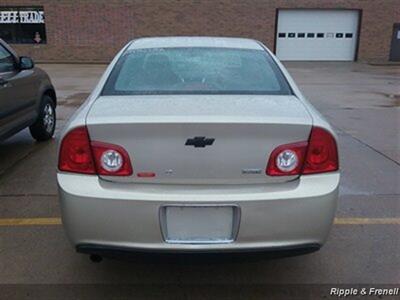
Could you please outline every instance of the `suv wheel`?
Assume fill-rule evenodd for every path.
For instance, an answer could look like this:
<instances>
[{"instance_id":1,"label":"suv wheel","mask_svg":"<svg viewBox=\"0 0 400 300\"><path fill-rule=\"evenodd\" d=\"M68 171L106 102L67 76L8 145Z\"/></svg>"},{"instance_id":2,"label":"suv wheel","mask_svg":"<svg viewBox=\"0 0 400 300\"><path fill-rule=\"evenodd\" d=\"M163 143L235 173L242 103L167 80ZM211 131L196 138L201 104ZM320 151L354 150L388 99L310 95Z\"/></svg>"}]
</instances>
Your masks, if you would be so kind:
<instances>
[{"instance_id":1,"label":"suv wheel","mask_svg":"<svg viewBox=\"0 0 400 300\"><path fill-rule=\"evenodd\" d=\"M44 141L52 138L55 130L56 118L56 114L55 107L53 101L49 96L45 95L42 99L38 118L34 124L30 126L30 132L33 138L39 141Z\"/></svg>"}]
</instances>

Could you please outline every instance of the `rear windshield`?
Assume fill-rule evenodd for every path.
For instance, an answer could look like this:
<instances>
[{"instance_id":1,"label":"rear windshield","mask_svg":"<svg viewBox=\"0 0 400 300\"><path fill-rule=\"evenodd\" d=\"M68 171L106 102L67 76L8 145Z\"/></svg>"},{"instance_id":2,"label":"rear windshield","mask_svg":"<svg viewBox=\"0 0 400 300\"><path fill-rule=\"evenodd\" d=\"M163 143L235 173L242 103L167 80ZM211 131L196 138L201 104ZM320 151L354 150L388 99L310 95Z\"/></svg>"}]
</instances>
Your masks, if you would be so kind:
<instances>
[{"instance_id":1,"label":"rear windshield","mask_svg":"<svg viewBox=\"0 0 400 300\"><path fill-rule=\"evenodd\" d=\"M234 49L223 48L154 48L150 49L140 49L127 51L118 61L106 83L102 92L103 95L135 95L158 94L260 94L285 95L292 94L289 86L278 67L266 51L260 50Z\"/></svg>"}]
</instances>

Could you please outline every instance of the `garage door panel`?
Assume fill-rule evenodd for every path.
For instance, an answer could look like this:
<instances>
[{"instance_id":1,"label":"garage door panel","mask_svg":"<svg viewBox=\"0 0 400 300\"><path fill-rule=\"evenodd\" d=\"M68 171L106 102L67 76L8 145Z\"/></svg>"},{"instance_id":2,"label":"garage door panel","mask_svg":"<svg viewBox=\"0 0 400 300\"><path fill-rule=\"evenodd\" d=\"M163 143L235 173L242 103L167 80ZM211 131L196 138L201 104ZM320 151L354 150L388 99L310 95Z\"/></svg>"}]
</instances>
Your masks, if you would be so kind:
<instances>
[{"instance_id":1,"label":"garage door panel","mask_svg":"<svg viewBox=\"0 0 400 300\"><path fill-rule=\"evenodd\" d=\"M354 60L357 42L358 20L358 11L346 10L280 10L278 20L276 52L278 57L282 60L326 60L334 61L338 60L345 61L350 61Z\"/></svg>"}]
</instances>

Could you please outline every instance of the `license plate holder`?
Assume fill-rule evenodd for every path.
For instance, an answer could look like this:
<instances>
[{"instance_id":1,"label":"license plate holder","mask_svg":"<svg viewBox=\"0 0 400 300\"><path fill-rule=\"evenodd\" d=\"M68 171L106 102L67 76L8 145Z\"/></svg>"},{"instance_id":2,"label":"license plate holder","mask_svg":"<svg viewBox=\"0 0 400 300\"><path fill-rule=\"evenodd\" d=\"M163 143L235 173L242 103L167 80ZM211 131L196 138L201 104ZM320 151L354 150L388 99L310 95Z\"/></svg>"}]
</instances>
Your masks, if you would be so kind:
<instances>
[{"instance_id":1,"label":"license plate holder","mask_svg":"<svg viewBox=\"0 0 400 300\"><path fill-rule=\"evenodd\" d=\"M234 205L169 205L161 207L160 212L161 231L165 242L175 244L207 244L232 243L236 238L238 231L240 220L240 210L238 206Z\"/></svg>"}]
</instances>

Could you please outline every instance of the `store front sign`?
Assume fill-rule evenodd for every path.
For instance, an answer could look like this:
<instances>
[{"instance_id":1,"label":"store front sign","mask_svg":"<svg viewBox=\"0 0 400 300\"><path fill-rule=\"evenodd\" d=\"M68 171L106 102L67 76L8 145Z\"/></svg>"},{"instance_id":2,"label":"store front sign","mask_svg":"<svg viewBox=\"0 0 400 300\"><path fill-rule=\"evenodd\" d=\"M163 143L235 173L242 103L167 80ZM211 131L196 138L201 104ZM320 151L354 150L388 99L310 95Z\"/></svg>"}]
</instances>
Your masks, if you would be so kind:
<instances>
[{"instance_id":1,"label":"store front sign","mask_svg":"<svg viewBox=\"0 0 400 300\"><path fill-rule=\"evenodd\" d=\"M0 24L14 24L18 23L27 24L39 24L44 23L44 12L42 11L13 11L7 10L9 11L0 11Z\"/></svg>"}]
</instances>

